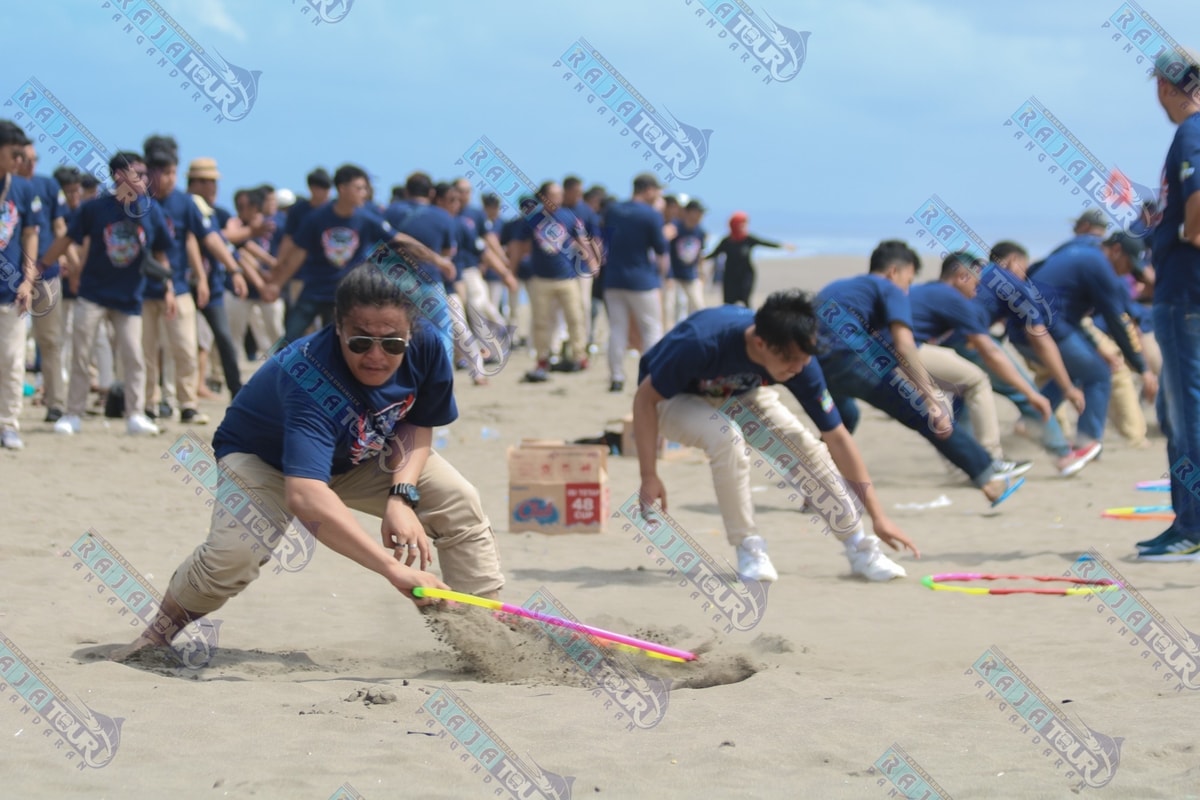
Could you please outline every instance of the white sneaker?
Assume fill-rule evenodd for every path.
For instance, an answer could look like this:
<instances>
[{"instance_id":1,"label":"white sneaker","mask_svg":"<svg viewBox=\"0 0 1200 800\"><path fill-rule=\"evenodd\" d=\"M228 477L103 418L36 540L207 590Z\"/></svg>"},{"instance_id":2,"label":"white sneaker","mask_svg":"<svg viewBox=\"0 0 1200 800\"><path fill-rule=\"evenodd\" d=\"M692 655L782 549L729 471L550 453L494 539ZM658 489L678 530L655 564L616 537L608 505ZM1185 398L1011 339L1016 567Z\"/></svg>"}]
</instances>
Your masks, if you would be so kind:
<instances>
[{"instance_id":1,"label":"white sneaker","mask_svg":"<svg viewBox=\"0 0 1200 800\"><path fill-rule=\"evenodd\" d=\"M846 543L846 550L853 574L861 576L870 581L887 581L908 575L903 567L895 563L882 552L879 539L874 535L862 537L857 545Z\"/></svg>"},{"instance_id":2,"label":"white sneaker","mask_svg":"<svg viewBox=\"0 0 1200 800\"><path fill-rule=\"evenodd\" d=\"M158 435L160 432L159 428L152 422L144 414L136 413L127 418L127 433L130 435Z\"/></svg>"},{"instance_id":3,"label":"white sneaker","mask_svg":"<svg viewBox=\"0 0 1200 800\"><path fill-rule=\"evenodd\" d=\"M742 579L766 582L773 582L778 580L778 574L766 552L765 542L761 536L749 536L737 547L738 563L738 574Z\"/></svg>"},{"instance_id":4,"label":"white sneaker","mask_svg":"<svg viewBox=\"0 0 1200 800\"><path fill-rule=\"evenodd\" d=\"M56 434L68 435L72 435L79 432L81 428L81 421L79 416L71 415L65 415L55 422L53 429Z\"/></svg>"},{"instance_id":5,"label":"white sneaker","mask_svg":"<svg viewBox=\"0 0 1200 800\"><path fill-rule=\"evenodd\" d=\"M23 449L24 444L20 437L18 432L13 428L5 428L0 433L0 445L8 449L12 449L16 450Z\"/></svg>"}]
</instances>

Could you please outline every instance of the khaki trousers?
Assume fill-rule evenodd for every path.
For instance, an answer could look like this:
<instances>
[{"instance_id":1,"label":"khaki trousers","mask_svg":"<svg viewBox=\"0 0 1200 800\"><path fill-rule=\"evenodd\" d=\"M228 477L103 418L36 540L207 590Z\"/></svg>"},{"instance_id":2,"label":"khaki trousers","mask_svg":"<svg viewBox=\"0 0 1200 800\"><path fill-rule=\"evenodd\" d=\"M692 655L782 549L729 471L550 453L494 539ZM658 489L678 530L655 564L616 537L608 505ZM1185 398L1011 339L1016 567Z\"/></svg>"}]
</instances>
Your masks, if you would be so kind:
<instances>
[{"instance_id":1,"label":"khaki trousers","mask_svg":"<svg viewBox=\"0 0 1200 800\"><path fill-rule=\"evenodd\" d=\"M956 353L953 349L929 344L923 344L918 347L918 355L922 364L931 377L943 391L961 395L968 408L975 439L994 459L1002 459L998 417L990 378L981 368Z\"/></svg>"},{"instance_id":2,"label":"khaki trousers","mask_svg":"<svg viewBox=\"0 0 1200 800\"><path fill-rule=\"evenodd\" d=\"M126 417L142 413L146 405L146 372L142 336L143 321L141 316L128 315L79 298L74 303L70 381L68 386L67 415L84 417L91 382L90 365L93 348L101 323L106 319L112 325L124 388Z\"/></svg>"},{"instance_id":3,"label":"khaki trousers","mask_svg":"<svg viewBox=\"0 0 1200 800\"><path fill-rule=\"evenodd\" d=\"M43 379L44 403L48 409L65 410L66 390L63 354L65 310L62 295L60 278L54 278L44 282L44 288L33 303L32 316L32 331L40 353Z\"/></svg>"},{"instance_id":4,"label":"khaki trousers","mask_svg":"<svg viewBox=\"0 0 1200 800\"><path fill-rule=\"evenodd\" d=\"M551 339L557 312L562 314L566 321L571 354L571 358L578 360L587 357L587 334L578 278L557 280L533 277L527 283L531 303L533 344L539 361L548 361L551 353Z\"/></svg>"},{"instance_id":5,"label":"khaki trousers","mask_svg":"<svg viewBox=\"0 0 1200 800\"><path fill-rule=\"evenodd\" d=\"M164 328L169 349L163 348L163 357L173 359L177 402L180 409L197 409L198 371L197 313L194 301L189 293L176 297L177 313L173 319L166 319L166 300L144 300L142 310L143 319L142 334L146 365L146 381L145 394L151 406L157 406L161 396L159 380L160 323Z\"/></svg>"}]
</instances>

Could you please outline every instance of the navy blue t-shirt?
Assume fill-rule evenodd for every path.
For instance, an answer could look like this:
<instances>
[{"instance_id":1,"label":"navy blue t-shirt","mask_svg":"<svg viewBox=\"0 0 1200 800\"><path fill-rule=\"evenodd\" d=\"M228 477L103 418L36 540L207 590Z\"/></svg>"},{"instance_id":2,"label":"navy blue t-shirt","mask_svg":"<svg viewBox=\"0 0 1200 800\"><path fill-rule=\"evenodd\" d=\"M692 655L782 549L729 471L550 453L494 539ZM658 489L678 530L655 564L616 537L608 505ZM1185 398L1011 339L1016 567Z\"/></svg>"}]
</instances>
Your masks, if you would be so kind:
<instances>
[{"instance_id":1,"label":"navy blue t-shirt","mask_svg":"<svg viewBox=\"0 0 1200 800\"><path fill-rule=\"evenodd\" d=\"M1014 273L994 263L989 263L982 271L977 293L973 303L980 313L984 324L988 327L1003 320L1007 327L1019 328L1025 331L1037 326L1044 326L1053 334L1056 315L1047 298L1043 297L1040 291L1029 282L1020 278Z\"/></svg>"},{"instance_id":2,"label":"navy blue t-shirt","mask_svg":"<svg viewBox=\"0 0 1200 800\"><path fill-rule=\"evenodd\" d=\"M9 304L15 302L16 290L23 281L23 253L21 243L22 233L25 227L39 225L39 212L35 210L37 195L33 184L28 180L13 174L9 191L0 210L0 303ZM0 192L5 182L0 178Z\"/></svg>"},{"instance_id":3,"label":"navy blue t-shirt","mask_svg":"<svg viewBox=\"0 0 1200 800\"><path fill-rule=\"evenodd\" d=\"M581 201L569 210L583 222L586 230L589 237L598 240L602 235L602 223L599 215L585 201Z\"/></svg>"},{"instance_id":4,"label":"navy blue t-shirt","mask_svg":"<svg viewBox=\"0 0 1200 800\"><path fill-rule=\"evenodd\" d=\"M587 235L584 223L570 211L564 208L559 208L551 214L547 209L533 217L532 221L528 219L520 219L513 232L513 239L531 242L530 270L533 277L555 280L561 280L577 277L578 242L582 241Z\"/></svg>"},{"instance_id":5,"label":"navy blue t-shirt","mask_svg":"<svg viewBox=\"0 0 1200 800\"><path fill-rule=\"evenodd\" d=\"M211 230L192 197L186 193L175 188L167 197L155 202L161 207L171 239L170 245L167 249L167 258L172 270L174 291L177 298L190 292L188 278L190 266L186 252L186 240L189 232L196 236L202 255L205 251L202 240ZM145 299L164 299L166 290L163 282L157 280L148 280L145 290Z\"/></svg>"},{"instance_id":6,"label":"navy blue t-shirt","mask_svg":"<svg viewBox=\"0 0 1200 800\"><path fill-rule=\"evenodd\" d=\"M251 453L285 475L325 481L379 456L401 422L422 427L445 426L459 416L453 394L453 373L445 348L434 332L422 326L415 327L407 351L394 377L381 387L366 387L357 382L346 365L335 329L331 325L278 351L253 375L238 394L214 435L213 448L218 458L234 453Z\"/></svg>"},{"instance_id":7,"label":"navy blue t-shirt","mask_svg":"<svg viewBox=\"0 0 1200 800\"><path fill-rule=\"evenodd\" d=\"M304 284L300 299L322 303L334 302L337 283L381 241L390 241L395 235L394 229L385 221L359 207L347 218L337 214L332 201L315 210L305 218L294 238L295 244L306 252L306 258L300 274Z\"/></svg>"},{"instance_id":8,"label":"navy blue t-shirt","mask_svg":"<svg viewBox=\"0 0 1200 800\"><path fill-rule=\"evenodd\" d=\"M310 200L306 198L300 198L287 211L284 229L285 234L291 236L294 241L303 221L314 208Z\"/></svg>"},{"instance_id":9,"label":"navy blue t-shirt","mask_svg":"<svg viewBox=\"0 0 1200 800\"><path fill-rule=\"evenodd\" d=\"M648 291L662 287L658 265L650 255L650 250L659 255L666 253L667 247L662 231L663 223L662 215L647 204L632 200L609 206L605 221L605 238L608 244L607 259L603 273L604 288L638 291Z\"/></svg>"},{"instance_id":10,"label":"navy blue t-shirt","mask_svg":"<svg viewBox=\"0 0 1200 800\"><path fill-rule=\"evenodd\" d=\"M516 239L516 234L522 227L527 225L526 221L519 217L506 221L502 224L499 236L500 244L503 246ZM526 281L532 277L532 252L523 258L516 267L516 276L519 281Z\"/></svg>"},{"instance_id":11,"label":"navy blue t-shirt","mask_svg":"<svg viewBox=\"0 0 1200 800\"><path fill-rule=\"evenodd\" d=\"M1162 217L1154 231L1152 239L1152 258L1156 273L1155 302L1192 305L1200 303L1200 249L1179 239L1179 230L1184 221L1187 200L1200 189L1200 174L1195 170L1200 163L1200 112L1184 120L1178 127L1165 162L1162 179L1162 201L1164 205Z\"/></svg>"},{"instance_id":12,"label":"navy blue t-shirt","mask_svg":"<svg viewBox=\"0 0 1200 800\"><path fill-rule=\"evenodd\" d=\"M146 280L141 273L139 263L145 248L152 253L168 251L172 242L161 207L146 197L139 197L130 214L112 194L104 194L83 204L69 225L68 234L75 243L82 244L86 237L90 243L79 287L79 297L101 306L130 315L140 315Z\"/></svg>"},{"instance_id":13,"label":"navy blue t-shirt","mask_svg":"<svg viewBox=\"0 0 1200 800\"><path fill-rule=\"evenodd\" d=\"M222 305L226 287L227 277L224 265L210 254L206 247L201 243L200 249L209 287L209 306ZM229 246L223 232L225 224L230 217L229 212L218 207L209 206L200 196L193 196L193 200L202 217L207 228L218 233L228 250ZM211 212L206 214L205 207Z\"/></svg>"},{"instance_id":14,"label":"navy blue t-shirt","mask_svg":"<svg viewBox=\"0 0 1200 800\"><path fill-rule=\"evenodd\" d=\"M654 389L666 399L684 393L720 398L740 395L760 387L778 383L764 367L749 360L744 331L754 323L754 310L736 306L720 306L699 311L678 324L644 355L639 363L639 384L649 376ZM831 431L843 423L827 389L821 367L815 357L800 372L784 384L821 432Z\"/></svg>"},{"instance_id":15,"label":"navy blue t-shirt","mask_svg":"<svg viewBox=\"0 0 1200 800\"><path fill-rule=\"evenodd\" d=\"M958 333L965 336L986 334L989 326L985 324L978 307L954 287L940 280L912 286L909 293L914 339L917 345L926 344L942 345L952 334Z\"/></svg>"},{"instance_id":16,"label":"navy blue t-shirt","mask_svg":"<svg viewBox=\"0 0 1200 800\"><path fill-rule=\"evenodd\" d=\"M851 352L858 333L851 335L830 328L828 322L830 316L822 308L831 301L866 323L870 334L874 334L887 343L894 344L890 328L892 323L899 322L912 330L913 325L911 305L907 294L898 286L881 275L867 274L839 280L828 285L817 295L817 313L821 319L822 343L830 353L841 351Z\"/></svg>"},{"instance_id":17,"label":"navy blue t-shirt","mask_svg":"<svg viewBox=\"0 0 1200 800\"><path fill-rule=\"evenodd\" d=\"M479 266L486 244L483 238L489 230L489 223L483 209L476 207L465 207L460 213L457 219L461 229L460 236L459 258L455 264L461 263L460 269Z\"/></svg>"},{"instance_id":18,"label":"navy blue t-shirt","mask_svg":"<svg viewBox=\"0 0 1200 800\"><path fill-rule=\"evenodd\" d=\"M410 200L396 200L389 204L384 213L385 219L395 228L399 231L405 219L415 206Z\"/></svg>"},{"instance_id":19,"label":"navy blue t-shirt","mask_svg":"<svg viewBox=\"0 0 1200 800\"><path fill-rule=\"evenodd\" d=\"M670 274L673 279L684 281L696 280L698 276L698 266L701 259L706 233L702 227L691 229L680 223L677 227L677 234L670 244Z\"/></svg>"},{"instance_id":20,"label":"navy blue t-shirt","mask_svg":"<svg viewBox=\"0 0 1200 800\"><path fill-rule=\"evenodd\" d=\"M48 250L56 238L53 225L54 221L64 217L66 209L65 198L57 181L51 176L35 175L29 179L35 191L34 209L37 214L39 230L38 239L38 260ZM43 273L43 279L48 280L60 276L61 269L57 263Z\"/></svg>"},{"instance_id":21,"label":"navy blue t-shirt","mask_svg":"<svg viewBox=\"0 0 1200 800\"><path fill-rule=\"evenodd\" d=\"M398 230L412 237L438 254L454 256L459 239L459 226L455 218L443 208L429 204L416 204L406 216ZM439 269L433 265L424 262L418 265L431 281L442 282L448 291L452 291L452 282L447 282Z\"/></svg>"}]
</instances>

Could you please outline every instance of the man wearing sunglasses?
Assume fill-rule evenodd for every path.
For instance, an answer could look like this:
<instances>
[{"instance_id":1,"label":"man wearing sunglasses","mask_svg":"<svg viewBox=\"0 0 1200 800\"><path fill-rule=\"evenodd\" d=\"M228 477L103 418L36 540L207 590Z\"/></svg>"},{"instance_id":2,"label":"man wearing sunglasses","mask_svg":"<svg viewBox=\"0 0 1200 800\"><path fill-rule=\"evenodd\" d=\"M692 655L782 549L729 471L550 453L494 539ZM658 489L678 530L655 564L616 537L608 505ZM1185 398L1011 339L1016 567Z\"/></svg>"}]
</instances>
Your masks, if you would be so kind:
<instances>
[{"instance_id":1,"label":"man wearing sunglasses","mask_svg":"<svg viewBox=\"0 0 1200 800\"><path fill-rule=\"evenodd\" d=\"M352 268L338 286L335 298L335 323L280 350L244 385L215 434L213 444L224 482L235 473L257 503L256 514L268 520L267 530L286 530L292 519L328 548L379 574L409 599L415 586L447 588L495 598L504 583L493 533L476 489L431 447L432 429L456 420L452 365L437 332L424 324L396 281L373 263ZM185 623L213 612L255 580L268 557L240 525L231 525L217 504L208 537L174 573L162 605L160 621L133 644L112 655L119 661L144 646L164 646ZM381 518L382 548L357 521L352 509ZM425 570L433 562L432 540L446 584Z\"/></svg>"}]
</instances>

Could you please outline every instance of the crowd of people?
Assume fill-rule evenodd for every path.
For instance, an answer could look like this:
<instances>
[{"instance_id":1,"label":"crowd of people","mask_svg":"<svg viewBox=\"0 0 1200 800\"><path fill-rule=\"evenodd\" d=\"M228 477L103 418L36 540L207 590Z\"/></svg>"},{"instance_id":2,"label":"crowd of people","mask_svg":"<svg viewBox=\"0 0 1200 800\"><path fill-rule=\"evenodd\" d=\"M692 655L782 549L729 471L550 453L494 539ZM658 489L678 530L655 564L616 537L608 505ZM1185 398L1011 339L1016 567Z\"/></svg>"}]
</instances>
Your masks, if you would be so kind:
<instances>
[{"instance_id":1,"label":"crowd of people","mask_svg":"<svg viewBox=\"0 0 1200 800\"><path fill-rule=\"evenodd\" d=\"M214 436L215 453L264 498L282 530L293 516L329 547L387 578L398 590L445 585L425 571L437 546L448 584L494 598L504 585L492 529L473 487L432 449L432 428L455 420L454 368L467 370L478 385L523 342L517 327L519 297L529 297L530 383L590 368L599 313L607 315L609 389L624 392L628 350L641 353L632 402L644 514L667 508L667 491L655 464L660 435L707 452L721 518L744 580L770 581L779 577L754 522L749 452L720 410L734 398L791 447L815 481L794 480L817 509L830 492L855 510L831 526L856 576L879 582L905 575L880 545L918 552L915 544L884 512L854 437L863 400L924 438L995 506L1013 497L1032 463L1009 459L1002 449L995 396L1012 401L1019 413L1018 430L1040 441L1065 479L1100 457L1108 422L1137 448L1147 443L1142 399L1157 402L1157 421L1167 438L1176 521L1159 536L1138 544L1139 558L1155 561L1200 560L1200 503L1175 466L1200 461L1200 340L1194 326L1195 275L1200 274L1200 90L1200 66L1181 77L1159 73L1158 97L1178 131L1166 164L1163 197L1144 208L1139 229L1110 231L1100 211L1083 213L1067 241L1036 262L1017 241L999 241L988 254L950 253L932 280L916 284L922 258L905 241L885 240L874 249L863 274L831 282L814 295L794 288L772 294L755 310L752 248L783 246L750 234L745 213L732 215L727 236L709 248L702 202L668 196L652 173L634 177L630 199L619 200L573 176L545 183L505 221L499 198L485 194L476 208L470 179L439 182L417 171L378 205L366 171L353 165L310 173L306 199L265 186L237 191L234 213L217 206L218 164L206 157L188 163L186 192L177 189L178 146L169 136L150 136L141 153L120 152L110 162L114 185L105 189L68 168L37 176L35 151L18 125L0 120L5 282L0 287L0 422L4 447L17 449L28 318L39 356L46 418L63 435L80 431L90 391L120 379L129 434L153 433L177 403L183 423L204 424L196 402L215 345L232 405ZM163 609L165 625L134 645L159 644L187 621L211 612L257 577L259 554L216 521L209 537L174 575ZM384 242L463 324L426 332L425 309L366 258ZM290 378L283 364L302 357L345 392L346 415L332 414ZM379 515L385 552L377 549L347 509ZM790 392L818 430L816 436L779 401L777 383ZM242 386L243 359L279 351ZM724 304L704 309L707 281L722 283Z\"/></svg>"}]
</instances>

